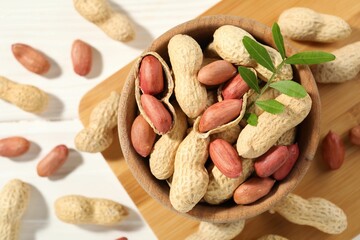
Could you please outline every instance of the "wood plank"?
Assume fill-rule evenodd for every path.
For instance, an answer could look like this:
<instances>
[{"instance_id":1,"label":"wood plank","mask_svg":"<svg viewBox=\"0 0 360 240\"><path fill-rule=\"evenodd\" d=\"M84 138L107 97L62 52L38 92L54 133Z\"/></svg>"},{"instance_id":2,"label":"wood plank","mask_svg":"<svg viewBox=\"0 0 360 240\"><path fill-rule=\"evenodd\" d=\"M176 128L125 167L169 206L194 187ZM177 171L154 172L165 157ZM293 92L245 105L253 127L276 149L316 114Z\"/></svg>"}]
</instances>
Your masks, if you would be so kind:
<instances>
[{"instance_id":1,"label":"wood plank","mask_svg":"<svg viewBox=\"0 0 360 240\"><path fill-rule=\"evenodd\" d=\"M346 159L342 168L336 171L327 170L321 158L319 148L313 163L304 179L294 192L304 197L323 197L335 203L344 209L348 217L349 226L344 233L334 236L322 233L314 228L292 224L283 219L279 215L266 213L248 220L245 229L236 239L255 239L265 234L276 233L291 239L351 239L360 233L360 201L357 201L360 197L360 180L357 176L357 169L360 169L360 148L349 143L347 136L348 130L352 127L360 123L360 97L358 91L360 83L359 78L350 82L339 84L318 84L322 105L322 123L321 134L322 138L331 129L340 134L344 139L346 146ZM324 0L319 1L303 0L278 1L224 0L207 11L203 15L227 14L252 18L271 26L283 10L295 6L308 7L320 12L339 16L346 20L353 28L353 33L348 39L330 44L321 44L297 42L291 41L291 44L300 50L311 50L316 49L320 50L331 51L352 42L360 41L360 1L350 0L331 2ZM194 220L175 213L163 207L148 196L144 190L140 187L132 176L123 158L118 141L115 141L112 146L103 153L105 158L148 222L160 239L182 239L196 230L198 222ZM131 65L130 63L102 82L83 97L79 107L81 121L86 125L92 108L112 90L120 91Z\"/></svg>"}]
</instances>

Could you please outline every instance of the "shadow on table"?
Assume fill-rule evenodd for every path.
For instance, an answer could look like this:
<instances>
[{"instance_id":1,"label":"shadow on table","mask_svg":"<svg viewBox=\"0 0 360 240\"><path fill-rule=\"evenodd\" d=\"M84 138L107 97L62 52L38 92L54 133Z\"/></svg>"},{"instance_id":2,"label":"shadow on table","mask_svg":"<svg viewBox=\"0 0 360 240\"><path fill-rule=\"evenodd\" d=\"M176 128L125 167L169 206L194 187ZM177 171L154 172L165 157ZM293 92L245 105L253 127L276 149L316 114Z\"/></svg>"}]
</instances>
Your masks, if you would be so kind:
<instances>
[{"instance_id":1,"label":"shadow on table","mask_svg":"<svg viewBox=\"0 0 360 240\"><path fill-rule=\"evenodd\" d=\"M37 158L39 155L41 151L41 150L40 146L36 143L32 141L30 141L30 147L28 151L24 154L18 157L14 157L10 158L12 160L16 162L24 162L31 161Z\"/></svg>"},{"instance_id":2,"label":"shadow on table","mask_svg":"<svg viewBox=\"0 0 360 240\"><path fill-rule=\"evenodd\" d=\"M64 104L57 96L48 93L49 98L49 102L46 110L42 113L39 116L45 119L59 119L61 116L63 112L64 108Z\"/></svg>"},{"instance_id":3,"label":"shadow on table","mask_svg":"<svg viewBox=\"0 0 360 240\"><path fill-rule=\"evenodd\" d=\"M103 61L102 56L99 50L92 46L91 45L92 49L92 65L91 70L88 75L85 76L86 79L92 79L98 77L102 73L103 67Z\"/></svg>"},{"instance_id":4,"label":"shadow on table","mask_svg":"<svg viewBox=\"0 0 360 240\"><path fill-rule=\"evenodd\" d=\"M54 181L61 180L65 178L71 173L75 171L79 166L83 164L84 160L83 161L83 156L77 151L74 149L69 148L69 154L68 158L63 166L53 175L49 177L50 182L51 181Z\"/></svg>"}]
</instances>

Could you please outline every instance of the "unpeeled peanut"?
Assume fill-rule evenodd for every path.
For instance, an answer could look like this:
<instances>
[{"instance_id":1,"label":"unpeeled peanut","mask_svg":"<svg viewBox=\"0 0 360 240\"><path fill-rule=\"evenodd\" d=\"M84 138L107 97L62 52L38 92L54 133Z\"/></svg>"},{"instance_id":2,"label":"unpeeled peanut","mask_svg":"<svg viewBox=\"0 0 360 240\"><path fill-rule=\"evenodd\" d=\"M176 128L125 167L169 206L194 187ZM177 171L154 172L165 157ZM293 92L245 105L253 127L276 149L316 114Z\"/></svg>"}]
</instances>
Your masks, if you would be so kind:
<instances>
[{"instance_id":1,"label":"unpeeled peanut","mask_svg":"<svg viewBox=\"0 0 360 240\"><path fill-rule=\"evenodd\" d=\"M360 147L360 126L356 126L352 128L349 132L349 138L351 143L355 145L359 145Z\"/></svg>"},{"instance_id":2,"label":"unpeeled peanut","mask_svg":"<svg viewBox=\"0 0 360 240\"><path fill-rule=\"evenodd\" d=\"M12 51L16 59L28 70L34 73L39 74L44 74L48 72L50 68L50 63L48 60L42 53L28 45L19 43L12 45Z\"/></svg>"},{"instance_id":3,"label":"unpeeled peanut","mask_svg":"<svg viewBox=\"0 0 360 240\"><path fill-rule=\"evenodd\" d=\"M147 55L142 59L140 67L139 74L140 88L143 92L145 94L155 95L161 93L164 89L164 79L162 66L159 60L155 57L151 55Z\"/></svg>"},{"instance_id":4,"label":"unpeeled peanut","mask_svg":"<svg viewBox=\"0 0 360 240\"><path fill-rule=\"evenodd\" d=\"M139 154L143 157L144 157L148 156L151 152L152 151L156 136L155 132L153 130L150 125L146 122L142 115L138 115L135 119L132 125L131 130L131 139L132 145L138 154Z\"/></svg>"},{"instance_id":5,"label":"unpeeled peanut","mask_svg":"<svg viewBox=\"0 0 360 240\"><path fill-rule=\"evenodd\" d=\"M0 142L0 156L7 157L16 157L20 156L24 154L28 151L30 147L30 142L25 138L16 136L14 137L10 137L1 139Z\"/></svg>"},{"instance_id":6,"label":"unpeeled peanut","mask_svg":"<svg viewBox=\"0 0 360 240\"><path fill-rule=\"evenodd\" d=\"M344 161L345 155L345 149L344 144L340 136L336 133L330 130L323 140L322 145L322 155L323 159L327 165L331 170L335 170L340 168L342 165Z\"/></svg>"},{"instance_id":7,"label":"unpeeled peanut","mask_svg":"<svg viewBox=\"0 0 360 240\"><path fill-rule=\"evenodd\" d=\"M151 121L156 129L161 133L167 133L171 128L173 123L172 121L172 117L168 110L165 107L158 99L151 95L147 94L143 94L142 96L141 94L141 103L144 111Z\"/></svg>"},{"instance_id":8,"label":"unpeeled peanut","mask_svg":"<svg viewBox=\"0 0 360 240\"><path fill-rule=\"evenodd\" d=\"M234 200L237 204L249 204L254 202L268 194L273 186L275 182L276 181L272 179L267 177L268 178L251 177L251 178L247 180L238 187L235 191L233 196Z\"/></svg>"},{"instance_id":9,"label":"unpeeled peanut","mask_svg":"<svg viewBox=\"0 0 360 240\"><path fill-rule=\"evenodd\" d=\"M85 76L91 71L92 63L92 50L91 46L86 43L85 42L78 39L73 42L71 52L71 56L73 67L75 73L81 76Z\"/></svg>"},{"instance_id":10,"label":"unpeeled peanut","mask_svg":"<svg viewBox=\"0 0 360 240\"><path fill-rule=\"evenodd\" d=\"M295 164L300 154L298 144L296 144L298 143L287 146L289 154L289 156L284 164L277 170L276 170L272 176L275 179L279 181L284 179L290 172Z\"/></svg>"},{"instance_id":11,"label":"unpeeled peanut","mask_svg":"<svg viewBox=\"0 0 360 240\"><path fill-rule=\"evenodd\" d=\"M66 145L59 145L55 147L40 161L37 166L37 172L39 176L43 177L47 177L52 175L65 163L68 158L69 151Z\"/></svg>"},{"instance_id":12,"label":"unpeeled peanut","mask_svg":"<svg viewBox=\"0 0 360 240\"><path fill-rule=\"evenodd\" d=\"M287 147L285 146L274 146L263 155L256 161L254 166L256 172L259 177L268 177L270 176L280 168L287 160L289 156L289 152Z\"/></svg>"},{"instance_id":13,"label":"unpeeled peanut","mask_svg":"<svg viewBox=\"0 0 360 240\"><path fill-rule=\"evenodd\" d=\"M246 82L243 80L240 74L236 74L232 79L227 82L223 88L221 93L224 99L239 99L250 89Z\"/></svg>"},{"instance_id":14,"label":"unpeeled peanut","mask_svg":"<svg viewBox=\"0 0 360 240\"><path fill-rule=\"evenodd\" d=\"M218 60L213 62L206 65L199 70L197 78L200 82L206 85L211 86L218 85L228 80L236 74L236 68L230 63L224 60Z\"/></svg>"}]
</instances>

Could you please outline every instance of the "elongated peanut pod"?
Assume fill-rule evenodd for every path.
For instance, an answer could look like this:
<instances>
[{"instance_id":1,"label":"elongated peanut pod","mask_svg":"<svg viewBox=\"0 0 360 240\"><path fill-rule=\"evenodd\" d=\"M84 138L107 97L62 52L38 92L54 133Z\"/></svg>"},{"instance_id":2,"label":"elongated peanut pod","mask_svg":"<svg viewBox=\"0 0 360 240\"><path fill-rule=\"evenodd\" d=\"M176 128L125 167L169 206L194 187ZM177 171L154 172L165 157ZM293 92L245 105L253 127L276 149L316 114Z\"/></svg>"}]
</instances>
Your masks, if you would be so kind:
<instances>
[{"instance_id":1,"label":"elongated peanut pod","mask_svg":"<svg viewBox=\"0 0 360 240\"><path fill-rule=\"evenodd\" d=\"M197 79L197 75L203 60L203 54L200 46L194 39L186 35L176 35L169 40L168 51L175 78L175 89L174 89L176 98L181 108L189 118L194 118L200 115L205 110L207 99L207 93L206 89Z\"/></svg>"},{"instance_id":2,"label":"elongated peanut pod","mask_svg":"<svg viewBox=\"0 0 360 240\"><path fill-rule=\"evenodd\" d=\"M181 143L176 153L174 167L174 172L172 180L172 185L170 189L170 201L173 207L178 211L184 213L189 211L202 199L206 192L209 180L209 177L204 165L208 157L208 153L209 137L205 138L201 138L193 129Z\"/></svg>"},{"instance_id":3,"label":"elongated peanut pod","mask_svg":"<svg viewBox=\"0 0 360 240\"><path fill-rule=\"evenodd\" d=\"M0 98L11 103L25 111L33 113L40 113L44 111L48 104L48 95L44 92L38 88L34 86L22 84L17 83L8 79L4 77L0 76Z\"/></svg>"},{"instance_id":4,"label":"elongated peanut pod","mask_svg":"<svg viewBox=\"0 0 360 240\"><path fill-rule=\"evenodd\" d=\"M240 234L240 233L243 229L245 225L245 220L239 220L239 221L228 223L216 223L202 222L200 223L198 231L187 237L186 240L230 240Z\"/></svg>"},{"instance_id":5,"label":"elongated peanut pod","mask_svg":"<svg viewBox=\"0 0 360 240\"><path fill-rule=\"evenodd\" d=\"M0 193L0 240L14 240L18 239L20 224L21 219L25 212L27 208L29 200L30 190L29 185L22 181L17 179L13 179L6 184L3 188Z\"/></svg>"},{"instance_id":6,"label":"elongated peanut pod","mask_svg":"<svg viewBox=\"0 0 360 240\"><path fill-rule=\"evenodd\" d=\"M339 234L343 232L347 227L347 219L346 215L343 210L331 202L325 199L321 198L314 198L304 199L297 195L290 193L287 197L275 206L273 210L282 216L289 221L296 224L302 225L306 225L314 227L323 232L330 234Z\"/></svg>"},{"instance_id":7,"label":"elongated peanut pod","mask_svg":"<svg viewBox=\"0 0 360 240\"><path fill-rule=\"evenodd\" d=\"M117 115L120 97L120 95L113 90L108 98L101 101L92 111L90 116L89 125L85 128L79 132L75 138L75 145L78 150L81 151L94 153L103 151L108 148L111 144L113 140L113 134L112 130L117 124Z\"/></svg>"},{"instance_id":8,"label":"elongated peanut pod","mask_svg":"<svg viewBox=\"0 0 360 240\"><path fill-rule=\"evenodd\" d=\"M187 126L187 120L186 116L183 112L178 105L175 105L176 118L173 130L171 132L161 136L160 138L155 144L149 160L150 169L153 175L158 179L167 179L173 174L174 170L174 164L176 152L180 144L184 138L186 134Z\"/></svg>"}]
</instances>

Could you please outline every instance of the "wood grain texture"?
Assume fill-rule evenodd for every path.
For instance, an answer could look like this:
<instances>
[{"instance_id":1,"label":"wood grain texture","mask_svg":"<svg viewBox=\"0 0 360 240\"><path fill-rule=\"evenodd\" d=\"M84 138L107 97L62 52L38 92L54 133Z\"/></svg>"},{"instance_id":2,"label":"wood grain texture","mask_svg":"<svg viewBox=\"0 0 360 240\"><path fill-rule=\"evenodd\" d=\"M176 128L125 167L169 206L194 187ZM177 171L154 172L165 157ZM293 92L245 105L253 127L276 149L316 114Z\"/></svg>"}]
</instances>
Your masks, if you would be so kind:
<instances>
[{"instance_id":1,"label":"wood grain texture","mask_svg":"<svg viewBox=\"0 0 360 240\"><path fill-rule=\"evenodd\" d=\"M347 213L349 225L346 231L339 235L334 236L322 233L315 229L307 226L299 226L288 222L278 215L266 213L248 220L245 229L236 239L253 239L269 233L278 234L291 239L351 239L360 233L360 200L360 190L359 186L360 182L356 172L360 167L360 151L359 147L351 145L348 139L348 131L351 127L360 124L360 96L357 90L360 86L360 78L341 84L318 84L322 105L321 140L330 129L340 134L345 141L346 151L346 157L344 165L337 171L329 171L322 161L319 147L313 163L305 177L294 192L304 197L323 197L333 202L342 208ZM293 46L300 50L320 50L331 51L352 42L360 41L360 2L354 0L336 1L338 2L304 0L300 1L256 1L246 0L242 1L230 0L224 0L204 13L204 15L226 14L252 18L270 26L277 18L283 10L295 6L309 7L319 12L336 15L343 18L351 25L353 32L349 38L332 44L325 44L307 43L290 41ZM103 153L105 158L116 175L130 195L156 234L160 239L182 239L196 230L198 222L179 215L163 207L153 199L148 196L131 175L123 158L118 142L115 141L112 146ZM80 118L85 126L88 121L88 117L95 104L105 97L112 90L120 91L130 69L130 63L87 93L83 98L79 107Z\"/></svg>"}]
</instances>

